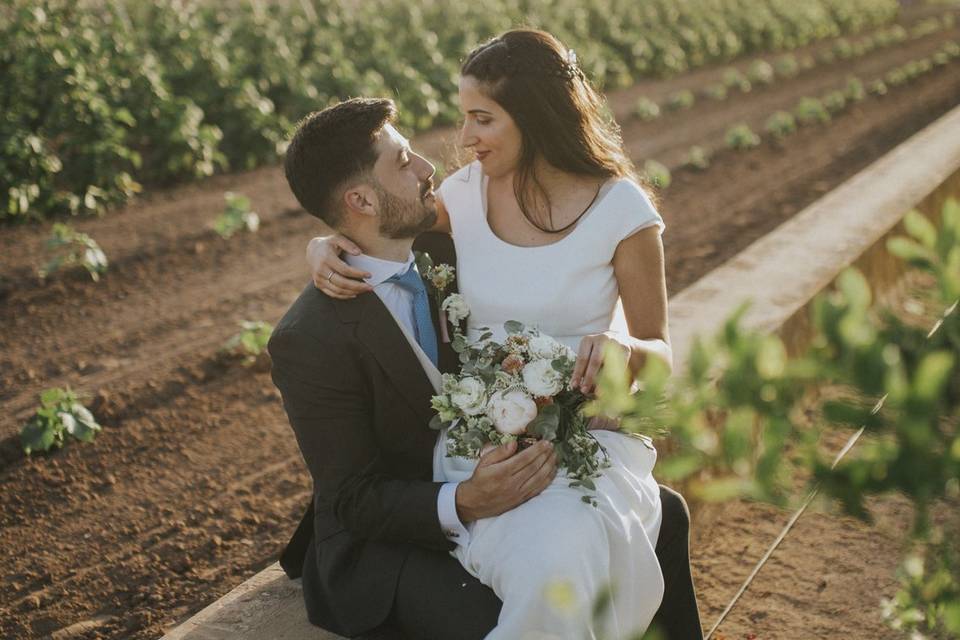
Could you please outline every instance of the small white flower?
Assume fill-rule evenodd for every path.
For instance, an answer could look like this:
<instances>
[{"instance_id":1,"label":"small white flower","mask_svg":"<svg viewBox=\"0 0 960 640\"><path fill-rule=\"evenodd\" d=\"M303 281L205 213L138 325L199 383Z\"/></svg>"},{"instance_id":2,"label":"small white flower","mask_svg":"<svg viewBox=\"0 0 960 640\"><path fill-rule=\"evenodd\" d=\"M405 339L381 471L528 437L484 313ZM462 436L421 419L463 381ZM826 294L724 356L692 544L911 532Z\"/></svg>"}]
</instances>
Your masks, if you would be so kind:
<instances>
[{"instance_id":1,"label":"small white flower","mask_svg":"<svg viewBox=\"0 0 960 640\"><path fill-rule=\"evenodd\" d=\"M484 412L486 408L487 400L486 388L482 380L474 377L466 377L460 380L456 388L451 394L451 402L466 415L478 415Z\"/></svg>"},{"instance_id":2,"label":"small white flower","mask_svg":"<svg viewBox=\"0 0 960 640\"><path fill-rule=\"evenodd\" d=\"M487 415L493 423L495 428L501 433L515 435L522 433L526 427L537 415L537 405L528 394L518 390L504 392L496 392L491 398L487 408Z\"/></svg>"},{"instance_id":3,"label":"small white flower","mask_svg":"<svg viewBox=\"0 0 960 640\"><path fill-rule=\"evenodd\" d=\"M564 347L552 337L544 334L540 334L530 338L528 348L530 355L534 358L553 359L564 353Z\"/></svg>"},{"instance_id":4,"label":"small white flower","mask_svg":"<svg viewBox=\"0 0 960 640\"><path fill-rule=\"evenodd\" d=\"M465 300L461 294L450 294L443 302L441 307L447 314L448 318L452 324L457 324L470 315L470 310Z\"/></svg>"},{"instance_id":5,"label":"small white flower","mask_svg":"<svg viewBox=\"0 0 960 640\"><path fill-rule=\"evenodd\" d=\"M544 397L553 397L563 389L563 381L560 373L553 368L551 360L539 359L524 366L522 373L524 384L528 391L535 396Z\"/></svg>"}]
</instances>

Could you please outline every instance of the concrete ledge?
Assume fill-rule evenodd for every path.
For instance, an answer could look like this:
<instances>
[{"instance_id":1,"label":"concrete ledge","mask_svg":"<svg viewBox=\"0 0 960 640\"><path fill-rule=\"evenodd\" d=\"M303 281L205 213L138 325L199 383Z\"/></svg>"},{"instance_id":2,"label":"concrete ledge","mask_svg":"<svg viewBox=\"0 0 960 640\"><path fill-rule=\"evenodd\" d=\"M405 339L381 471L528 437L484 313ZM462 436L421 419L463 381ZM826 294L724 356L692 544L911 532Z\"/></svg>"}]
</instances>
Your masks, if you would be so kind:
<instances>
[{"instance_id":1,"label":"concrete ledge","mask_svg":"<svg viewBox=\"0 0 960 640\"><path fill-rule=\"evenodd\" d=\"M694 336L714 334L728 316L745 298L755 301L745 319L746 326L780 334L794 353L800 349L809 337L807 314L809 302L832 283L839 271L852 264L862 269L878 295L895 283L902 271L901 263L887 254L885 244L888 234L898 233L902 218L910 209L917 208L937 222L942 202L951 195L960 197L960 106L738 254L737 256L669 300L670 329L675 361L679 365L685 361ZM306 621L299 581L288 581L277 563L257 574L164 636L163 640L342 640L337 636L318 629Z\"/></svg>"}]
</instances>

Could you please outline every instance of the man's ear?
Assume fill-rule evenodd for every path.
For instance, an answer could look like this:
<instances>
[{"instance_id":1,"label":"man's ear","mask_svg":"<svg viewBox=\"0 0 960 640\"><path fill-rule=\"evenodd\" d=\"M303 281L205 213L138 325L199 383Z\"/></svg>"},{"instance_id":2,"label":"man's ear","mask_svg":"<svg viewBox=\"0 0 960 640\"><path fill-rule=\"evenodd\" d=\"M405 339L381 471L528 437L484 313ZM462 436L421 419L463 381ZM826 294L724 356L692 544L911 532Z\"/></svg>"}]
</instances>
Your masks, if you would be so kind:
<instances>
[{"instance_id":1,"label":"man's ear","mask_svg":"<svg viewBox=\"0 0 960 640\"><path fill-rule=\"evenodd\" d=\"M379 204L375 190L370 185L362 183L358 183L345 190L342 198L348 212L354 213L362 215L375 216Z\"/></svg>"}]
</instances>

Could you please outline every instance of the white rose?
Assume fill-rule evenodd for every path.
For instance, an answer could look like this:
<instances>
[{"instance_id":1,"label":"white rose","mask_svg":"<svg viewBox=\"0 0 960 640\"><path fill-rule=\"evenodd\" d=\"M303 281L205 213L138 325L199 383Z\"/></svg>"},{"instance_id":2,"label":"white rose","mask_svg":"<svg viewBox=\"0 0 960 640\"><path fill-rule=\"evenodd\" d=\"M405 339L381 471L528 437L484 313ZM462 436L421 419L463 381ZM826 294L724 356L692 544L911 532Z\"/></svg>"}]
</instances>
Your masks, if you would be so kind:
<instances>
[{"instance_id":1,"label":"white rose","mask_svg":"<svg viewBox=\"0 0 960 640\"><path fill-rule=\"evenodd\" d=\"M530 338L528 346L529 353L534 358L552 359L563 353L563 346L553 338L547 335L542 334Z\"/></svg>"},{"instance_id":2,"label":"white rose","mask_svg":"<svg viewBox=\"0 0 960 640\"><path fill-rule=\"evenodd\" d=\"M563 383L560 373L553 368L551 360L541 359L532 362L524 366L522 373L524 384L529 392L535 396L544 397L552 397L562 391Z\"/></svg>"},{"instance_id":3,"label":"white rose","mask_svg":"<svg viewBox=\"0 0 960 640\"><path fill-rule=\"evenodd\" d=\"M477 415L483 413L487 405L486 388L482 380L474 377L466 377L457 384L456 388L450 395L452 403L466 415Z\"/></svg>"},{"instance_id":4,"label":"white rose","mask_svg":"<svg viewBox=\"0 0 960 640\"><path fill-rule=\"evenodd\" d=\"M450 322L456 324L469 316L470 310L465 300L461 294L450 294L442 303L441 308L445 311Z\"/></svg>"},{"instance_id":5,"label":"white rose","mask_svg":"<svg viewBox=\"0 0 960 640\"><path fill-rule=\"evenodd\" d=\"M505 393L501 391L493 394L487 408L487 415L493 423L495 428L501 433L515 435L522 433L530 422L536 417L538 412L537 405L529 395L521 391L513 390Z\"/></svg>"}]
</instances>

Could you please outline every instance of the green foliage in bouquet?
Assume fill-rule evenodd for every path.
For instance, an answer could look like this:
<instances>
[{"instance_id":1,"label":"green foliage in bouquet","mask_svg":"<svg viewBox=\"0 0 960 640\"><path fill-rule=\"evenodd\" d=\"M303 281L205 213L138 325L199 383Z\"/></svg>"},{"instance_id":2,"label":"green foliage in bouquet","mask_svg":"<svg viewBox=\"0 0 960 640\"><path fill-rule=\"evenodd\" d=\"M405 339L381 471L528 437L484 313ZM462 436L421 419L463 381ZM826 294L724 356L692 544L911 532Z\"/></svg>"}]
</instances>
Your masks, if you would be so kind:
<instances>
[{"instance_id":1,"label":"green foliage in bouquet","mask_svg":"<svg viewBox=\"0 0 960 640\"><path fill-rule=\"evenodd\" d=\"M97 423L89 410L80 403L76 394L68 389L52 388L43 392L40 396L41 406L22 429L20 435L21 446L27 455L37 451L45 451L63 446L68 435L83 442L91 442L102 427Z\"/></svg>"},{"instance_id":2,"label":"green foliage in bouquet","mask_svg":"<svg viewBox=\"0 0 960 640\"><path fill-rule=\"evenodd\" d=\"M42 279L46 279L53 273L61 269L77 266L81 266L86 269L93 281L98 281L101 275L108 270L108 259L95 240L87 234L78 232L66 224L60 223L54 223L52 236L46 242L46 250L53 255L44 266L39 269L38 274Z\"/></svg>"}]
</instances>

